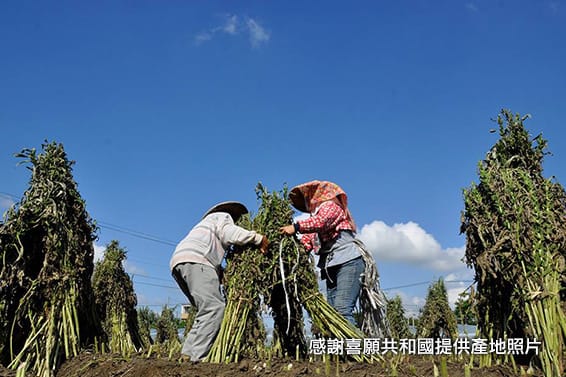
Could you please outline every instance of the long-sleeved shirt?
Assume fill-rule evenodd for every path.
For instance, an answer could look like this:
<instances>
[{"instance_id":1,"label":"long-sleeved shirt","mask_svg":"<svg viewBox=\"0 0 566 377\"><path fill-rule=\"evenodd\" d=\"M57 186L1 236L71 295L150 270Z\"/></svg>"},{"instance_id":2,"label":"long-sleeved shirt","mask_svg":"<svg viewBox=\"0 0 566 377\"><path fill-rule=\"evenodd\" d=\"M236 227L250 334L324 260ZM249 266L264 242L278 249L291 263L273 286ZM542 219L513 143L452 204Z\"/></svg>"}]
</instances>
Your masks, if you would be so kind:
<instances>
[{"instance_id":1,"label":"long-sleeved shirt","mask_svg":"<svg viewBox=\"0 0 566 377\"><path fill-rule=\"evenodd\" d=\"M326 201L319 206L312 217L297 222L298 230L302 235L301 240L307 251L313 251L320 256L318 266L322 271L322 279L326 279L326 269L330 267L338 266L361 256L361 252L355 242L355 230L352 224L347 218L345 211L339 205L332 201ZM320 245L316 244L317 236L320 241Z\"/></svg>"},{"instance_id":2,"label":"long-sleeved shirt","mask_svg":"<svg viewBox=\"0 0 566 377\"><path fill-rule=\"evenodd\" d=\"M249 231L234 224L232 217L228 213L222 212L216 212L207 216L199 222L177 246L170 261L170 267L172 271L176 265L187 262L205 264L217 269L219 268L226 252L230 245L243 245L251 243L257 245L261 243L263 236L253 231Z\"/></svg>"},{"instance_id":3,"label":"long-sleeved shirt","mask_svg":"<svg viewBox=\"0 0 566 377\"><path fill-rule=\"evenodd\" d=\"M303 235L301 241L308 251L314 250L316 253L318 248L315 241L317 234L322 246L331 241L337 238L342 230L348 230L354 232L355 230L352 225L348 220L345 212L339 205L332 201L325 201L316 210L313 216L307 219L297 221L298 231Z\"/></svg>"}]
</instances>

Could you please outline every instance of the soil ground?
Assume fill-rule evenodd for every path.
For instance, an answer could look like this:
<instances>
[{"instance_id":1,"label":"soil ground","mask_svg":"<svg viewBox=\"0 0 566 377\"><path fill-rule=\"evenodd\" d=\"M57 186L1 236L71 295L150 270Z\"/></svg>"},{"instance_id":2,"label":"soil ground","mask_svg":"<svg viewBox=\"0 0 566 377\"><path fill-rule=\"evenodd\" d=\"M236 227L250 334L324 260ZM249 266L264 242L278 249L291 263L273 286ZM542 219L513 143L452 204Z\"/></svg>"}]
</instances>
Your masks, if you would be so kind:
<instances>
[{"instance_id":1,"label":"soil ground","mask_svg":"<svg viewBox=\"0 0 566 377\"><path fill-rule=\"evenodd\" d=\"M193 363L154 357L147 358L143 355L137 355L127 360L118 356L83 353L79 356L63 364L57 373L56 377L91 377L146 376L157 377L166 376L183 377L188 376L217 377L242 377L247 376L286 377L308 376L383 377L396 376L400 377L409 376L433 377L435 374L433 361L440 370L440 358L433 359L422 356L407 357L397 366L397 374L386 364L377 363L373 364L343 361L338 364L334 361L327 365L320 361L312 362L277 359L269 362L254 360L243 360L238 363L225 364ZM520 371L515 371L509 366L500 366L485 368L472 368L469 376L494 377L510 377L521 376ZM447 361L447 376L454 377L465 377L464 362Z\"/></svg>"}]
</instances>

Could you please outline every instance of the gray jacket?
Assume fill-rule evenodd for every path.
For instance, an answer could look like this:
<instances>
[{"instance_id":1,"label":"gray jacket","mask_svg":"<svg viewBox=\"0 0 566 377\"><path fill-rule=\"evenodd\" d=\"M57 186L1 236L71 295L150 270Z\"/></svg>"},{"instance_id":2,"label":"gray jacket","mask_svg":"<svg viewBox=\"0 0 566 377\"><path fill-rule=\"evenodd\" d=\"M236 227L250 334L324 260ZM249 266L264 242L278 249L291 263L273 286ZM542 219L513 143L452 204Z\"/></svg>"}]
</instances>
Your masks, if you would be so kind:
<instances>
[{"instance_id":1,"label":"gray jacket","mask_svg":"<svg viewBox=\"0 0 566 377\"><path fill-rule=\"evenodd\" d=\"M215 212L207 216L199 222L177 246L170 261L170 267L172 271L179 263L198 263L208 265L216 269L220 267L226 251L230 245L245 245L251 243L258 245L262 242L262 236L254 231L249 231L234 224L232 217L228 213L222 212Z\"/></svg>"}]
</instances>

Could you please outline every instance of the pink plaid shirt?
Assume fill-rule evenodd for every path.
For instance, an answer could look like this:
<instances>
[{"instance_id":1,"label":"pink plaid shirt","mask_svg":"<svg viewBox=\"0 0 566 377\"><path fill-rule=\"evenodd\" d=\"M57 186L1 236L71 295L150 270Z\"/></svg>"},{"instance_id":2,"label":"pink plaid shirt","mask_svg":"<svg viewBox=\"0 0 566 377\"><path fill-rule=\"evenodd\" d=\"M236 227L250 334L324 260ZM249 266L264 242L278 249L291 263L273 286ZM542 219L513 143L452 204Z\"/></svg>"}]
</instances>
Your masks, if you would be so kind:
<instances>
[{"instance_id":1,"label":"pink plaid shirt","mask_svg":"<svg viewBox=\"0 0 566 377\"><path fill-rule=\"evenodd\" d=\"M326 201L321 204L310 218L296 222L299 227L298 231L303 234L301 241L308 252L312 250L318 252L315 242L316 235L318 234L321 244L325 243L336 238L341 230L345 230L356 231L348 220L345 211L337 204L333 201Z\"/></svg>"}]
</instances>

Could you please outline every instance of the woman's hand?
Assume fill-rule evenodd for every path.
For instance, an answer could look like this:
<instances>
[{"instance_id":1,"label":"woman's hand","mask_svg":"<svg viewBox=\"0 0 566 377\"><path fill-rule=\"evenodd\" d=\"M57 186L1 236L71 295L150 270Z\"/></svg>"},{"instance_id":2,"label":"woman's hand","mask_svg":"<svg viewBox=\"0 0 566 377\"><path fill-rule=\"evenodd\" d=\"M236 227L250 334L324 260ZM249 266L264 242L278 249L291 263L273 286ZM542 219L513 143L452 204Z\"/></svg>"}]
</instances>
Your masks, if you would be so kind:
<instances>
[{"instance_id":1,"label":"woman's hand","mask_svg":"<svg viewBox=\"0 0 566 377\"><path fill-rule=\"evenodd\" d=\"M295 234L295 226L292 224L285 226L280 228L280 232L285 234L286 235L291 235Z\"/></svg>"}]
</instances>

